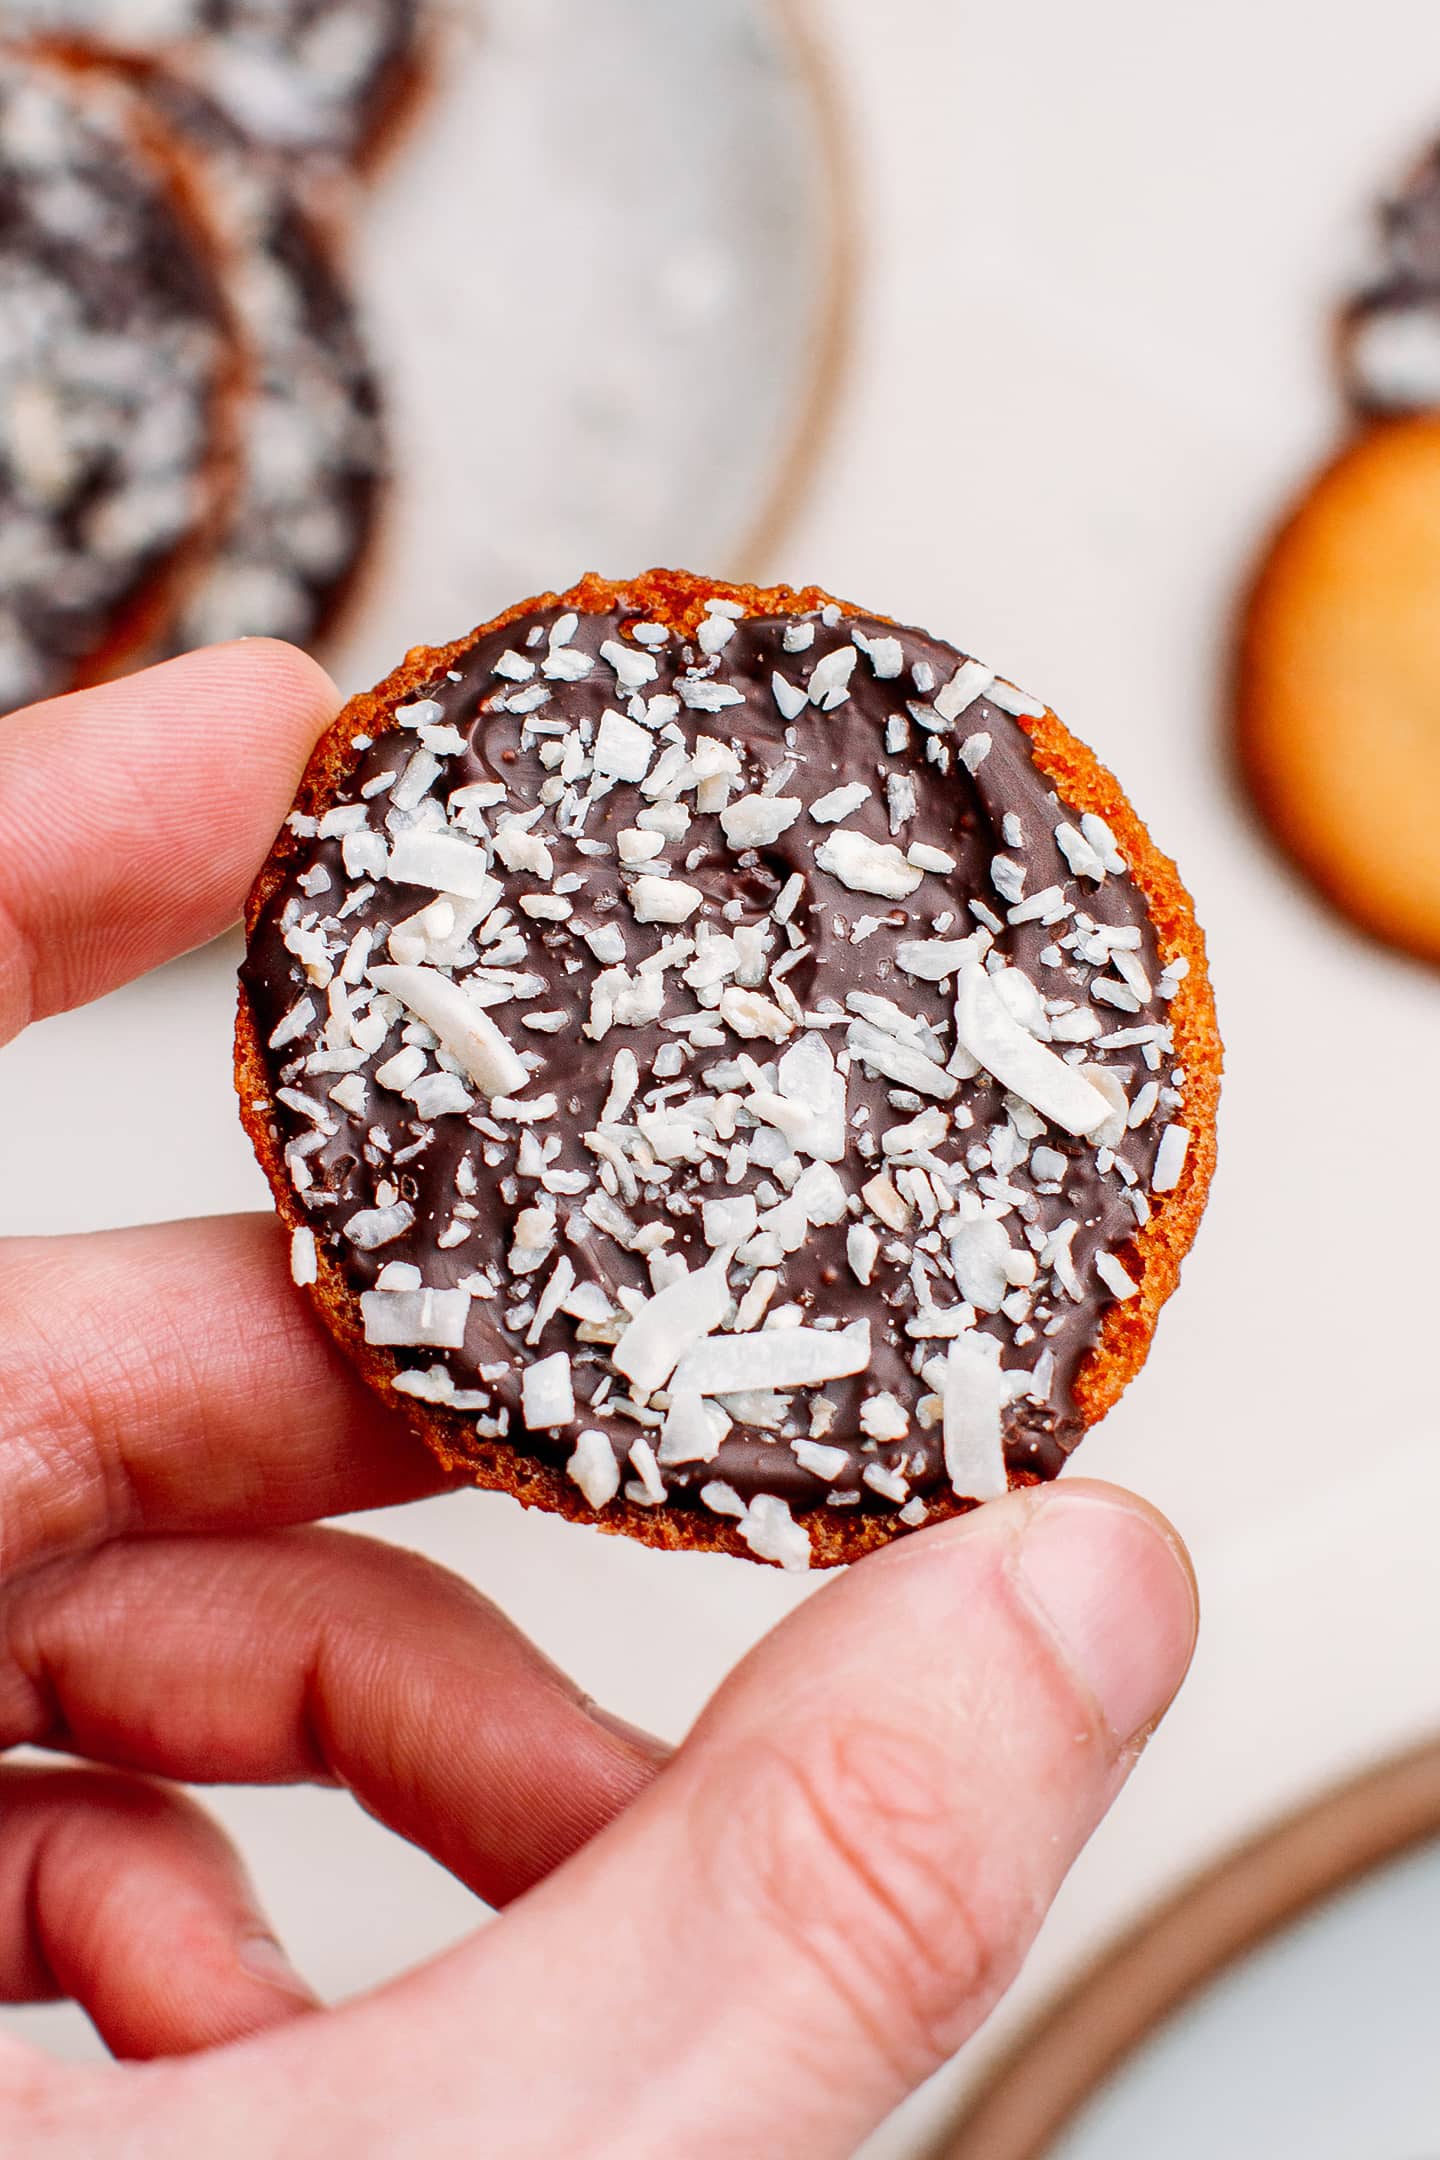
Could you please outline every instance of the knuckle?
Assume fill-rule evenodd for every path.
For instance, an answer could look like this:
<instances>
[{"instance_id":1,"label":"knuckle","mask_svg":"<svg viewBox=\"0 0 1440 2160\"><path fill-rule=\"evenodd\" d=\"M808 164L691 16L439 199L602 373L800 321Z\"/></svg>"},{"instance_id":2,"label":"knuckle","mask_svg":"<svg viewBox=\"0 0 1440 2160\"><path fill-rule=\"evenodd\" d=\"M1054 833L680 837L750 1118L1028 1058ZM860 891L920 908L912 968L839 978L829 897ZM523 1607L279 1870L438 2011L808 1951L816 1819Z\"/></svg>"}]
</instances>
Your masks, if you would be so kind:
<instances>
[{"instance_id":1,"label":"knuckle","mask_svg":"<svg viewBox=\"0 0 1440 2160\"><path fill-rule=\"evenodd\" d=\"M144 1382L129 1361L102 1336L96 1341L43 1264L29 1268L11 1263L0 1277L0 1554L0 1573L33 1563L63 1549L87 1545L138 1527L138 1501L119 1434L126 1429L129 1410L143 1399ZM181 1382L171 1359L163 1376L169 1387Z\"/></svg>"},{"instance_id":2,"label":"knuckle","mask_svg":"<svg viewBox=\"0 0 1440 2160\"><path fill-rule=\"evenodd\" d=\"M734 1820L743 1850L730 1858L733 1875L758 1911L763 1929L803 1959L883 2062L912 2083L949 2055L1011 1975L1033 1916L987 1864L985 1851L957 1798L956 1768L936 1738L875 1721L846 1721L735 1764L741 1798Z\"/></svg>"}]
</instances>

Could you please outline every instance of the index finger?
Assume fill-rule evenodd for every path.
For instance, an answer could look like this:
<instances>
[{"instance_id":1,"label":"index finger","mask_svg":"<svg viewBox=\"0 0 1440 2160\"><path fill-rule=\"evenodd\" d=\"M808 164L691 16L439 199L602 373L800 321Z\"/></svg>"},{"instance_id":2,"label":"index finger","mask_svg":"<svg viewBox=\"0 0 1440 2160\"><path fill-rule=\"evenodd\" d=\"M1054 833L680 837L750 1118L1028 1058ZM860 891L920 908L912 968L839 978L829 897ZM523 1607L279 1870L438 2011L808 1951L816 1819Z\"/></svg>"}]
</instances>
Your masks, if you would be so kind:
<instances>
[{"instance_id":1,"label":"index finger","mask_svg":"<svg viewBox=\"0 0 1440 2160\"><path fill-rule=\"evenodd\" d=\"M287 809L314 741L338 708L339 697L324 670L296 648L258 638L196 652L127 679L45 702L0 721L0 1043L31 1021L84 1002L218 933L238 917L245 893Z\"/></svg>"}]
</instances>

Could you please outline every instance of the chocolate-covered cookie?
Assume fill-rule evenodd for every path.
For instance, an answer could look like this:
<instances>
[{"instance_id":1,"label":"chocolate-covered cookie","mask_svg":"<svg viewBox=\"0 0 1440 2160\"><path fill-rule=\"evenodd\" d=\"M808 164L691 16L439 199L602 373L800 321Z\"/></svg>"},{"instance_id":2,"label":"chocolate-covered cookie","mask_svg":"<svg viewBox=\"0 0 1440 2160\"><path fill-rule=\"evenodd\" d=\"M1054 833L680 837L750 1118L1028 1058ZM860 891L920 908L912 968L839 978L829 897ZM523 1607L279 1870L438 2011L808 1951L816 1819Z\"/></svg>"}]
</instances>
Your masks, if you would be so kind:
<instances>
[{"instance_id":1,"label":"chocolate-covered cookie","mask_svg":"<svg viewBox=\"0 0 1440 2160\"><path fill-rule=\"evenodd\" d=\"M418 652L331 728L251 898L237 1037L242 1113L292 1235L293 1271L370 1382L410 1417L447 1466L526 1500L667 1546L706 1546L798 1566L846 1561L898 1531L1055 1472L1139 1366L1198 1221L1211 1172L1220 1056L1200 934L1184 890L1109 776L1038 702L941 641L807 592L736 587L659 572L531 601L448 648Z\"/></svg>"},{"instance_id":2,"label":"chocolate-covered cookie","mask_svg":"<svg viewBox=\"0 0 1440 2160\"><path fill-rule=\"evenodd\" d=\"M11 34L83 40L99 49L160 60L220 105L257 142L293 154L348 158L361 154L413 82L420 0L7 0L5 19Z\"/></svg>"},{"instance_id":3,"label":"chocolate-covered cookie","mask_svg":"<svg viewBox=\"0 0 1440 2160\"><path fill-rule=\"evenodd\" d=\"M1350 403L1363 418L1390 416L1440 408L1440 146L1434 147L1415 166L1398 192L1383 204L1379 216L1379 261L1375 277L1342 312L1338 329L1343 384Z\"/></svg>"},{"instance_id":4,"label":"chocolate-covered cookie","mask_svg":"<svg viewBox=\"0 0 1440 2160\"><path fill-rule=\"evenodd\" d=\"M192 556L183 597L162 649L172 652L247 635L270 635L311 646L329 629L366 557L378 514L386 461L381 396L355 307L331 246L297 191L284 160L262 154L214 104L159 68L132 70L168 126L192 155L203 180L206 213L219 244L226 294L244 354L245 396L238 412L233 483L225 517L208 548Z\"/></svg>"},{"instance_id":5,"label":"chocolate-covered cookie","mask_svg":"<svg viewBox=\"0 0 1440 2160\"><path fill-rule=\"evenodd\" d=\"M145 101L123 82L75 72L35 54L0 51L0 520L0 711L94 678L143 649L170 612L183 552L215 519L225 480L239 359L209 233L184 154Z\"/></svg>"}]
</instances>

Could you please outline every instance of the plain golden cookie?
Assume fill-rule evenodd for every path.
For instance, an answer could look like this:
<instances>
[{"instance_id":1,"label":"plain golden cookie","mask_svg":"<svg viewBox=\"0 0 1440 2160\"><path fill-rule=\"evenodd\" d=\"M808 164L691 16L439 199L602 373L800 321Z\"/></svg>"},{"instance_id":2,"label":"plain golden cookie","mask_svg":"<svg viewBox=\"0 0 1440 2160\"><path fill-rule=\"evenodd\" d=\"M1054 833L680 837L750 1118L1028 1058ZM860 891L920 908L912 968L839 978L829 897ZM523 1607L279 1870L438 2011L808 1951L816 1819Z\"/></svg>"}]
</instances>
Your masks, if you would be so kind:
<instances>
[{"instance_id":1,"label":"plain golden cookie","mask_svg":"<svg viewBox=\"0 0 1440 2160\"><path fill-rule=\"evenodd\" d=\"M1238 750L1252 793L1284 849L1335 905L1373 935L1425 959L1440 960L1440 417L1422 416L1376 426L1349 445L1306 494L1276 537L1248 598L1240 643L1237 691Z\"/></svg>"}]
</instances>

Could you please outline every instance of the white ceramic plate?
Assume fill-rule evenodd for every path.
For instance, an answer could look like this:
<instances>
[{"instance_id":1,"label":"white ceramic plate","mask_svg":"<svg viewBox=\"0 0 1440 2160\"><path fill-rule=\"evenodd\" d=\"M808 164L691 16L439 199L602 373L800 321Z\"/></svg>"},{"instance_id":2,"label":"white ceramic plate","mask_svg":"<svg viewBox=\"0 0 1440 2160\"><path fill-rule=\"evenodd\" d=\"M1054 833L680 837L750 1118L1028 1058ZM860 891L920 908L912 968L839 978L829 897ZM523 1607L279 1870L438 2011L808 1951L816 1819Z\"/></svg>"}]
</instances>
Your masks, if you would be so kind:
<instances>
[{"instance_id":1,"label":"white ceramic plate","mask_svg":"<svg viewBox=\"0 0 1440 2160\"><path fill-rule=\"evenodd\" d=\"M1053 2148L1053 2160L1130 2160L1163 2154L1167 2160L1431 2160L1440 2150L1440 1978L1434 1951L1440 1932L1440 1844L1433 1843L1383 1868L1282 1933L1215 1982L1164 2027L1103 2090Z\"/></svg>"},{"instance_id":2,"label":"white ceramic plate","mask_svg":"<svg viewBox=\"0 0 1440 2160\"><path fill-rule=\"evenodd\" d=\"M1434 2046L1440 2003L1434 1944L1440 1923L1440 1743L1433 1742L1327 1792L1201 1874L1083 1973L986 2080L943 2150L944 2160L1131 2160L1151 2153L1186 2160L1431 2160L1440 2148L1440 2058Z\"/></svg>"},{"instance_id":3,"label":"white ceramic plate","mask_svg":"<svg viewBox=\"0 0 1440 2160\"><path fill-rule=\"evenodd\" d=\"M390 393L397 481L375 568L335 659L344 682L371 681L414 643L449 639L516 599L593 569L615 576L658 562L714 572L735 569L793 500L821 432L836 360L848 229L823 78L788 6L754 0L453 0L441 15L430 84L357 212L355 270Z\"/></svg>"}]
</instances>

